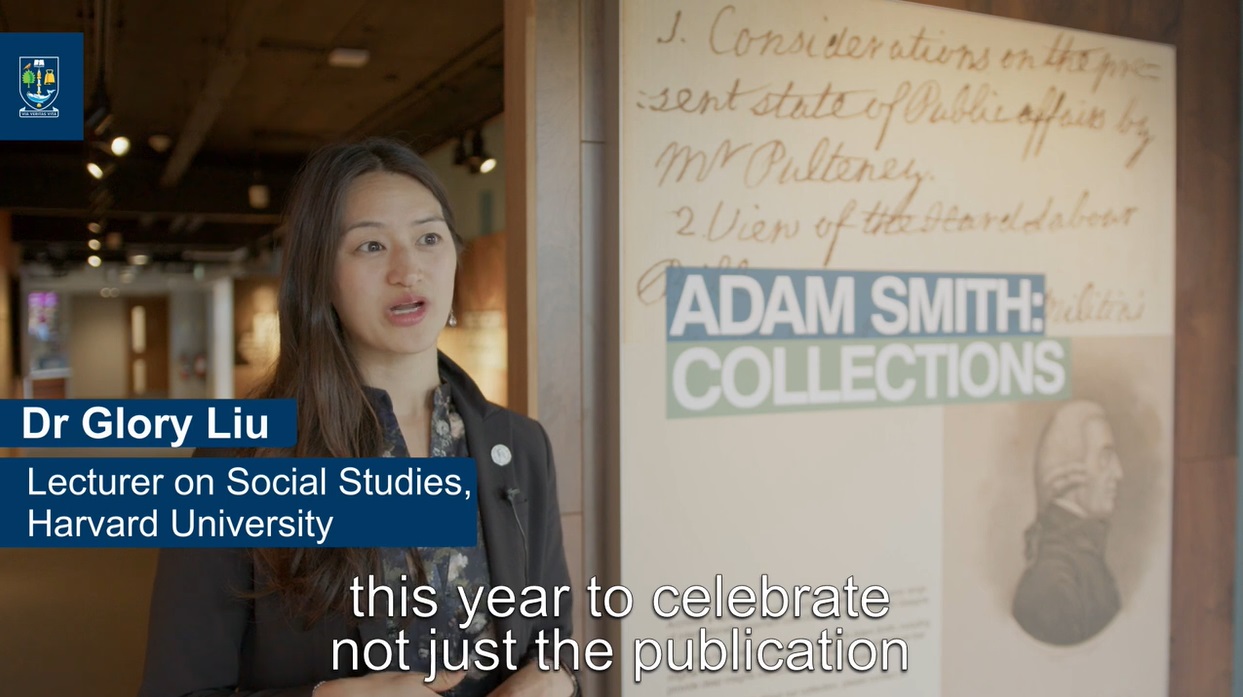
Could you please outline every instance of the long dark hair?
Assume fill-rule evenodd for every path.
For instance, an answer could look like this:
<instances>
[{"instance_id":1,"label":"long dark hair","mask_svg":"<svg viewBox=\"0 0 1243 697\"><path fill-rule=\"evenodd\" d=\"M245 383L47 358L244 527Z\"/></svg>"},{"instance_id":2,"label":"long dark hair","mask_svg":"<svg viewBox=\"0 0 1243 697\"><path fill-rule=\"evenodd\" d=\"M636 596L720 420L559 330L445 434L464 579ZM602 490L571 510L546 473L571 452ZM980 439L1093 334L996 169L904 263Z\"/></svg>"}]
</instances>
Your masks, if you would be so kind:
<instances>
[{"instance_id":1,"label":"long dark hair","mask_svg":"<svg viewBox=\"0 0 1243 697\"><path fill-rule=\"evenodd\" d=\"M256 456L313 457L379 457L383 443L382 426L364 391L361 373L350 353L331 299L337 250L342 232L341 209L346 190L358 176L379 171L407 175L426 187L441 205L445 219L459 252L462 246L444 187L428 164L405 145L392 139L370 138L324 147L312 155L300 171L287 203L284 219L285 237L279 297L280 353L270 377L258 397L296 399L299 440L293 449L256 451ZM263 570L267 583L255 589L258 594L278 593L287 601L289 608L309 626L328 614L349 614L348 588L355 577L379 572L377 549L336 549L257 549L252 552L257 571ZM406 552L412 571L424 582L415 550Z\"/></svg>"}]
</instances>

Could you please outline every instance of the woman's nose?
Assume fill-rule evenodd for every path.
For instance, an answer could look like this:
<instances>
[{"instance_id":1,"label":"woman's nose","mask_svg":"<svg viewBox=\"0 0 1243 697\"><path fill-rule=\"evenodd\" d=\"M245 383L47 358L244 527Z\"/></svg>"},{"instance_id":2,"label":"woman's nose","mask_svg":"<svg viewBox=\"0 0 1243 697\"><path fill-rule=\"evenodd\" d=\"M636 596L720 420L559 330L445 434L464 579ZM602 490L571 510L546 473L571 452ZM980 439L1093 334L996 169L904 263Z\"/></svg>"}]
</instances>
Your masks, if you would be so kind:
<instances>
[{"instance_id":1,"label":"woman's nose","mask_svg":"<svg viewBox=\"0 0 1243 697\"><path fill-rule=\"evenodd\" d=\"M416 255L411 250L403 249L397 249L391 254L388 274L390 283L407 287L411 287L418 284L421 279L422 271Z\"/></svg>"}]
</instances>

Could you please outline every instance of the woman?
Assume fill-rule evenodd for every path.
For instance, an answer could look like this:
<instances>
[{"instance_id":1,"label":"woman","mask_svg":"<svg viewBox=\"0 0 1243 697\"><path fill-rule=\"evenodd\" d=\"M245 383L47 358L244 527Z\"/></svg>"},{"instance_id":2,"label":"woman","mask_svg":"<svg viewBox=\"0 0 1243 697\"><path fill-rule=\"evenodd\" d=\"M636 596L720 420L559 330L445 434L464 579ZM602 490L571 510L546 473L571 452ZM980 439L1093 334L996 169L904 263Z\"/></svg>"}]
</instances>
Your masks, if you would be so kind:
<instances>
[{"instance_id":1,"label":"woman","mask_svg":"<svg viewBox=\"0 0 1243 697\"><path fill-rule=\"evenodd\" d=\"M473 457L478 471L479 546L459 549L356 549L162 550L153 595L146 665L140 697L235 695L255 697L384 697L577 694L577 682L563 655L561 671L540 670L536 641L541 631L571 635L567 606L555 617L528 619L517 613L494 619L482 611L464 631L459 586L470 596L490 586L546 587L568 586L552 455L547 437L540 424L487 402L473 381L435 347L442 327L454 323L451 307L461 242L442 186L425 162L398 142L373 139L321 149L307 162L291 195L280 296L281 352L264 397L297 399L299 440L292 451L242 453L302 457ZM379 617L353 621L349 587L355 578L375 574L395 588L429 584L436 589L438 614L429 620ZM434 636L455 641L512 638L522 665L517 671L446 673L437 666L435 682L429 682L428 640ZM411 672L333 671L333 639L387 640L394 646L404 629ZM462 665L463 656L449 656L451 667Z\"/></svg>"}]
</instances>

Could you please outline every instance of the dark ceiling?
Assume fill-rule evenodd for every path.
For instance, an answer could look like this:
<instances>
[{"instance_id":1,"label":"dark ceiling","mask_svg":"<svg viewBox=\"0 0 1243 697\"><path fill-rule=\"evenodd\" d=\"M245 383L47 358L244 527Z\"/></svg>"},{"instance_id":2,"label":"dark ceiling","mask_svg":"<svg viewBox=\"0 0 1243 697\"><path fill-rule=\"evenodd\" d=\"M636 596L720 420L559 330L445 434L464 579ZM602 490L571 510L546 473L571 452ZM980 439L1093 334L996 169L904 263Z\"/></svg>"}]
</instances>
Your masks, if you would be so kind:
<instances>
[{"instance_id":1,"label":"dark ceiling","mask_svg":"<svg viewBox=\"0 0 1243 697\"><path fill-rule=\"evenodd\" d=\"M307 154L327 142L366 135L393 135L426 152L501 113L503 102L502 0L176 0L0 0L0 32L81 32L85 38L85 118L103 106L112 117L100 135L87 129L87 143L0 143L0 208L14 213L13 233L26 259L58 265L79 263L89 255L87 223L103 218L106 231L121 232L122 247L103 251L105 261L124 259L125 251L139 246L158 262L179 262L207 251L257 250L273 243L273 232L289 181ZM366 49L370 61L362 68L332 67L327 60L333 48ZM246 191L256 180L271 188L271 204L262 210L250 207ZM101 182L88 175L84 165L92 154L116 164ZM116 135L126 135L134 145L122 159L104 152L104 144ZM169 135L172 146L160 154L147 143L151 135Z\"/></svg>"}]
</instances>

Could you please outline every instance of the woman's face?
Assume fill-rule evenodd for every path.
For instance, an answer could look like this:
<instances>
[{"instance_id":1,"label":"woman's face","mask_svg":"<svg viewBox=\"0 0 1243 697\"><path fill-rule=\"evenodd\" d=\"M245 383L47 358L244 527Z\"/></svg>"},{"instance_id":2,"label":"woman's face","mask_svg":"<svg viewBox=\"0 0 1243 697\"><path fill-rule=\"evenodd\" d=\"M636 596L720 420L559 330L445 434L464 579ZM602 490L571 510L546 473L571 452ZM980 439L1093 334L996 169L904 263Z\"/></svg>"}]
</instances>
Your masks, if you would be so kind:
<instances>
[{"instance_id":1,"label":"woman's face","mask_svg":"<svg viewBox=\"0 0 1243 697\"><path fill-rule=\"evenodd\" d=\"M439 202L427 188L407 175L376 171L360 176L351 183L344 196L341 220L342 232L337 249L332 300L355 358L361 366L384 362L398 355L417 354L435 349L440 330L445 326L451 307L457 261L456 248Z\"/></svg>"}]
</instances>

